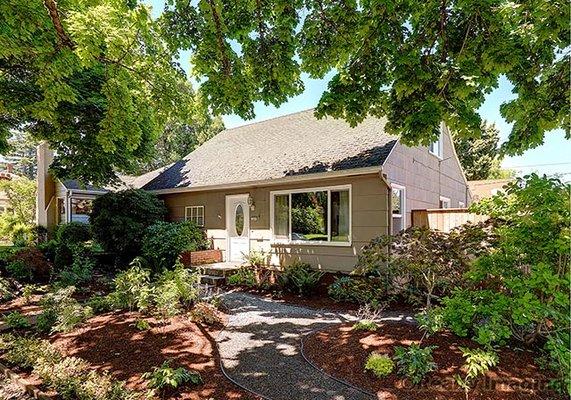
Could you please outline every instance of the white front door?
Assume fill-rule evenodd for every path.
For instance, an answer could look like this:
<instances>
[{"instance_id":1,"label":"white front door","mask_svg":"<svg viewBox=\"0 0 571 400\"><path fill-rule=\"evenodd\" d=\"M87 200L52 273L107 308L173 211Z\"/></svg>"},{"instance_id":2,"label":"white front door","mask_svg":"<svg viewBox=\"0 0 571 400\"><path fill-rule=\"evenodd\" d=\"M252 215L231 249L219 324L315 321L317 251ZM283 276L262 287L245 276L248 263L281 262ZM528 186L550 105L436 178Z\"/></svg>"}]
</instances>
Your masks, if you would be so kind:
<instances>
[{"instance_id":1,"label":"white front door","mask_svg":"<svg viewBox=\"0 0 571 400\"><path fill-rule=\"evenodd\" d=\"M228 241L227 255L226 257L227 261L242 262L245 255L249 255L249 235L250 231L249 222L250 222L248 201L249 194L242 194L238 195L232 195L226 196L226 226Z\"/></svg>"}]
</instances>

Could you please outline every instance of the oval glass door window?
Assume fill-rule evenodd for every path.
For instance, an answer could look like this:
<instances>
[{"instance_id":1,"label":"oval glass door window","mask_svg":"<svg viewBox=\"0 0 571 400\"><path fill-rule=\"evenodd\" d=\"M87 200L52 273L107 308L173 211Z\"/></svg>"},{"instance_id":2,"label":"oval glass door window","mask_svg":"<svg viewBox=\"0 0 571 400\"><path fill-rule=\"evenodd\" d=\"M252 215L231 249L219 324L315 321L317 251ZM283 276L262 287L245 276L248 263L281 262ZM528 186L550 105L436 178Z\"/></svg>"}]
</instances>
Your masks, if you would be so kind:
<instances>
[{"instance_id":1,"label":"oval glass door window","mask_svg":"<svg viewBox=\"0 0 571 400\"><path fill-rule=\"evenodd\" d=\"M239 204L236 208L235 213L235 226L236 232L238 236L242 236L244 228L244 211L242 205Z\"/></svg>"}]
</instances>

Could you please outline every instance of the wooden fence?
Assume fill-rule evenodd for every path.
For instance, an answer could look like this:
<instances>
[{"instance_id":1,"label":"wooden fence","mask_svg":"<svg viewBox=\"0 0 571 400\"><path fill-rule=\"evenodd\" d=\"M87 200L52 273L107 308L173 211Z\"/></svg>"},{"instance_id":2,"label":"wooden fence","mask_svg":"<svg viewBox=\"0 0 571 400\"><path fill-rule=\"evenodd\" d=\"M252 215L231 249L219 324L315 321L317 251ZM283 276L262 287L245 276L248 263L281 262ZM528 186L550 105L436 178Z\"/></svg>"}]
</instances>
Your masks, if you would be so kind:
<instances>
[{"instance_id":1,"label":"wooden fence","mask_svg":"<svg viewBox=\"0 0 571 400\"><path fill-rule=\"evenodd\" d=\"M475 223L487 220L489 216L470 213L467 208L450 208L448 209L424 209L412 210L411 213L412 226L426 227L445 232L449 232L451 229L469 222Z\"/></svg>"}]
</instances>

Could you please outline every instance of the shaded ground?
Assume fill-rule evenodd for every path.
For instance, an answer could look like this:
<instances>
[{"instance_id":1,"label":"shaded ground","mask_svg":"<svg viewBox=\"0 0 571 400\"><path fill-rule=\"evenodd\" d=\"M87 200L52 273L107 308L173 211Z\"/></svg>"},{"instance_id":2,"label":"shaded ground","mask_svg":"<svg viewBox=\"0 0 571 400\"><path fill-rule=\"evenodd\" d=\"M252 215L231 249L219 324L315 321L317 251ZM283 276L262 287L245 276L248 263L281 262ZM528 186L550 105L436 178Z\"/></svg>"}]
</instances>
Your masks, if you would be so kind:
<instances>
[{"instance_id":1,"label":"shaded ground","mask_svg":"<svg viewBox=\"0 0 571 400\"><path fill-rule=\"evenodd\" d=\"M214 338L217 334L217 329L207 329L192 322L185 316L174 317L166 325L162 325L152 318L145 318L153 328L141 332L133 325L141 315L135 312L117 312L94 317L79 329L69 333L53 335L50 340L67 356L78 356L90 363L96 371L108 370L115 378L126 381L128 387L138 390L145 390L146 386L141 375L156 366L160 366L167 358L172 360L171 367L183 366L200 372L204 381L204 385L183 387L178 391L178 395L170 398L185 399L255 399L255 397L231 383L222 374L219 367L219 360Z\"/></svg>"},{"instance_id":2,"label":"shaded ground","mask_svg":"<svg viewBox=\"0 0 571 400\"><path fill-rule=\"evenodd\" d=\"M315 364L328 373L377 394L379 399L429 399L433 400L465 399L464 391L455 384L454 375L460 373L464 361L459 347L477 347L471 340L459 338L451 333L443 333L424 340L422 345L435 345L440 346L433 351L434 360L438 366L438 370L428 376L426 381L421 387L414 387L405 379L394 372L390 375L382 379L375 378L371 373L365 372L363 367L368 356L372 351L393 356L393 345L408 345L421 339L422 335L415 325L390 322L383 322L376 333L353 331L350 324L330 327L307 336L304 341L304 353ZM528 351L515 351L507 349L499 352L500 364L477 381L474 389L469 394L469 399L490 400L557 399L562 398L547 388L550 376L536 366L534 359L535 354Z\"/></svg>"},{"instance_id":3,"label":"shaded ground","mask_svg":"<svg viewBox=\"0 0 571 400\"><path fill-rule=\"evenodd\" d=\"M227 326L217 339L224 368L232 379L251 390L273 400L362 400L374 398L368 394L350 387L335 380L317 370L305 361L300 351L301 338L303 334L317 328L322 328L355 318L349 315L293 306L244 293L237 292L224 295L224 300L231 313ZM401 315L392 315L399 320Z\"/></svg>"},{"instance_id":4,"label":"shaded ground","mask_svg":"<svg viewBox=\"0 0 571 400\"><path fill-rule=\"evenodd\" d=\"M33 295L28 303L25 301L24 297L18 297L8 301L0 303L0 315L6 315L14 311L18 311L26 315L30 315L37 314L41 311L39 305L39 300L41 299L41 295Z\"/></svg>"},{"instance_id":5,"label":"shaded ground","mask_svg":"<svg viewBox=\"0 0 571 400\"><path fill-rule=\"evenodd\" d=\"M25 393L20 386L10 381L9 379L2 377L0 380L0 400L29 400L34 399Z\"/></svg>"}]
</instances>

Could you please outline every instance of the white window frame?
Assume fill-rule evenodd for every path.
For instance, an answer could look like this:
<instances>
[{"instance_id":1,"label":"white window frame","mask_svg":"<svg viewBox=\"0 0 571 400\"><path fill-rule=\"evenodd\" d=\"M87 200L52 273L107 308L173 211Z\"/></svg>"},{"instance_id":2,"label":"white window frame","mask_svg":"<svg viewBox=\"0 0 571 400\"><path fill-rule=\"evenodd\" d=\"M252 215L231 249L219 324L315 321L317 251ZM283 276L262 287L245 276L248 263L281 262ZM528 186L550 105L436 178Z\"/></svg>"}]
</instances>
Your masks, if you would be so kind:
<instances>
[{"instance_id":1,"label":"white window frame","mask_svg":"<svg viewBox=\"0 0 571 400\"><path fill-rule=\"evenodd\" d=\"M441 128L441 130L438 139L430 145L429 144L428 149L429 153L441 160L443 159L443 137L444 135ZM431 149L434 145L435 149L435 150Z\"/></svg>"},{"instance_id":2,"label":"white window frame","mask_svg":"<svg viewBox=\"0 0 571 400\"><path fill-rule=\"evenodd\" d=\"M445 196L440 196L439 199L439 208L444 209L449 208L447 209L451 208L451 202L450 198L444 197ZM441 207L440 203L447 203L448 205L448 207Z\"/></svg>"},{"instance_id":3,"label":"white window frame","mask_svg":"<svg viewBox=\"0 0 571 400\"><path fill-rule=\"evenodd\" d=\"M466 206L464 202L460 201L459 202L459 208L465 208Z\"/></svg>"},{"instance_id":4,"label":"white window frame","mask_svg":"<svg viewBox=\"0 0 571 400\"><path fill-rule=\"evenodd\" d=\"M392 183L391 186L391 211L390 209L391 224L393 224L393 218L400 218L401 222L401 228L399 231L406 229L406 187L401 185ZM392 205L392 189L397 189L401 190L402 194L401 214L393 214ZM391 228L395 228L392 225Z\"/></svg>"},{"instance_id":5,"label":"white window frame","mask_svg":"<svg viewBox=\"0 0 571 400\"><path fill-rule=\"evenodd\" d=\"M352 184L344 185L320 187L312 187L275 191L270 191L270 226L271 244L311 245L312 246L331 246L344 247L352 245ZM349 227L348 237L348 241L344 242L336 242L330 241L331 237L331 220L328 221L328 241L323 241L291 240L292 228L291 208L292 194L325 191L328 193L328 206L327 215L330 219L331 201L331 191L348 191L349 201L349 219L348 223ZM274 233L275 195L289 195L288 205L289 209L289 228L288 239L276 239Z\"/></svg>"},{"instance_id":6,"label":"white window frame","mask_svg":"<svg viewBox=\"0 0 571 400\"><path fill-rule=\"evenodd\" d=\"M197 226L201 227L205 227L205 206L203 205L193 205L189 206L185 206L185 221L190 221L195 222ZM192 209L201 210L202 216L202 224L198 224L196 221L189 219L192 217L199 217L199 215L198 214L194 215L193 216L191 211Z\"/></svg>"}]
</instances>

